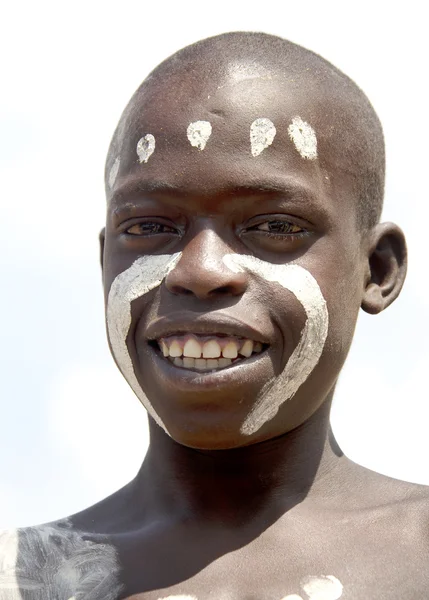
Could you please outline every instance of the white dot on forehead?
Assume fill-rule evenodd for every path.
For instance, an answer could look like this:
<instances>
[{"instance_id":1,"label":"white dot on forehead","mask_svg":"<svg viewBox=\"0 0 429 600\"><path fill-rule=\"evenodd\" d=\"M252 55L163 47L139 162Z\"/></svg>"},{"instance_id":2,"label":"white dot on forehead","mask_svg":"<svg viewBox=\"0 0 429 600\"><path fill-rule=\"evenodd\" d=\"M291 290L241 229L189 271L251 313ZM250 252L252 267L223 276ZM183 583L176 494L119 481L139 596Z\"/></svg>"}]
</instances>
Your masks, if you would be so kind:
<instances>
[{"instance_id":1,"label":"white dot on forehead","mask_svg":"<svg viewBox=\"0 0 429 600\"><path fill-rule=\"evenodd\" d=\"M253 156L257 156L261 154L263 150L272 144L276 134L276 128L270 119L266 118L259 118L254 120L250 127L250 133L251 151Z\"/></svg>"},{"instance_id":2,"label":"white dot on forehead","mask_svg":"<svg viewBox=\"0 0 429 600\"><path fill-rule=\"evenodd\" d=\"M301 157L310 160L315 160L317 157L317 138L314 129L306 122L301 119L301 117L297 116L292 121L288 128L289 135Z\"/></svg>"},{"instance_id":3,"label":"white dot on forehead","mask_svg":"<svg viewBox=\"0 0 429 600\"><path fill-rule=\"evenodd\" d=\"M309 598L311 600L337 600L342 596L343 586L335 576L329 575L327 576L318 576L320 577L311 576L305 579L300 585Z\"/></svg>"},{"instance_id":4,"label":"white dot on forehead","mask_svg":"<svg viewBox=\"0 0 429 600\"><path fill-rule=\"evenodd\" d=\"M151 134L147 134L138 141L136 151L139 158L139 163L147 163L150 157L153 153L155 149L155 137Z\"/></svg>"},{"instance_id":5,"label":"white dot on forehead","mask_svg":"<svg viewBox=\"0 0 429 600\"><path fill-rule=\"evenodd\" d=\"M212 131L212 127L210 122L206 121L197 121L190 123L187 129L187 136L189 141L192 146L197 148L200 150L204 149L211 135Z\"/></svg>"},{"instance_id":6,"label":"white dot on forehead","mask_svg":"<svg viewBox=\"0 0 429 600\"><path fill-rule=\"evenodd\" d=\"M108 183L110 188L113 188L114 185L117 177L120 165L120 160L117 156L110 170L108 179Z\"/></svg>"}]
</instances>

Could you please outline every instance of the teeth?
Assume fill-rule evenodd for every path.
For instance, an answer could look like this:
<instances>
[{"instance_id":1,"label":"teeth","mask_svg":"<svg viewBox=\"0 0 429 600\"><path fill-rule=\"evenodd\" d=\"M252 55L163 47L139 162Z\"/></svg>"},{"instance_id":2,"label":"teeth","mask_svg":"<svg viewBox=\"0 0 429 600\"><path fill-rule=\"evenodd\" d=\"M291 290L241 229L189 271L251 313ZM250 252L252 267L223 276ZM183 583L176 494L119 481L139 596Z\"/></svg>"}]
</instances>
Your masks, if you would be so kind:
<instances>
[{"instance_id":1,"label":"teeth","mask_svg":"<svg viewBox=\"0 0 429 600\"><path fill-rule=\"evenodd\" d=\"M201 357L201 346L198 341L193 338L190 338L185 344L183 351L184 356L188 357L192 357L198 359ZM171 349L170 352L171 354Z\"/></svg>"},{"instance_id":2,"label":"teeth","mask_svg":"<svg viewBox=\"0 0 429 600\"><path fill-rule=\"evenodd\" d=\"M214 358L210 358L206 360L207 364L207 368L210 369L217 369L219 366L219 360L218 360Z\"/></svg>"},{"instance_id":3,"label":"teeth","mask_svg":"<svg viewBox=\"0 0 429 600\"><path fill-rule=\"evenodd\" d=\"M237 346L235 342L231 341L226 344L222 351L222 357L232 359L237 358L238 355Z\"/></svg>"},{"instance_id":4,"label":"teeth","mask_svg":"<svg viewBox=\"0 0 429 600\"><path fill-rule=\"evenodd\" d=\"M160 343L160 347L164 357L168 357L169 355L169 350L167 345L165 341L163 340L161 340Z\"/></svg>"},{"instance_id":5,"label":"teeth","mask_svg":"<svg viewBox=\"0 0 429 600\"><path fill-rule=\"evenodd\" d=\"M230 365L231 363L232 365L232 360L228 358L220 358L218 362L219 362L219 367L223 367L222 368Z\"/></svg>"},{"instance_id":6,"label":"teeth","mask_svg":"<svg viewBox=\"0 0 429 600\"><path fill-rule=\"evenodd\" d=\"M203 371L208 371L226 367L232 364L234 359L241 359L248 358L254 353L260 353L263 348L262 344L249 339L227 338L209 339L201 344L194 336L184 335L177 338L172 338L160 339L158 343L164 357L168 358L175 366Z\"/></svg>"},{"instance_id":7,"label":"teeth","mask_svg":"<svg viewBox=\"0 0 429 600\"><path fill-rule=\"evenodd\" d=\"M250 357L253 351L254 344L252 340L247 339L244 343L240 350L240 354L246 357Z\"/></svg>"},{"instance_id":8,"label":"teeth","mask_svg":"<svg viewBox=\"0 0 429 600\"><path fill-rule=\"evenodd\" d=\"M170 356L175 357L180 357L182 354L182 349L178 341L174 339L170 345L169 352Z\"/></svg>"},{"instance_id":9,"label":"teeth","mask_svg":"<svg viewBox=\"0 0 429 600\"><path fill-rule=\"evenodd\" d=\"M216 340L210 340L206 342L205 342L203 346L203 357L206 358L210 359L217 358L221 356L221 348L219 344Z\"/></svg>"}]
</instances>

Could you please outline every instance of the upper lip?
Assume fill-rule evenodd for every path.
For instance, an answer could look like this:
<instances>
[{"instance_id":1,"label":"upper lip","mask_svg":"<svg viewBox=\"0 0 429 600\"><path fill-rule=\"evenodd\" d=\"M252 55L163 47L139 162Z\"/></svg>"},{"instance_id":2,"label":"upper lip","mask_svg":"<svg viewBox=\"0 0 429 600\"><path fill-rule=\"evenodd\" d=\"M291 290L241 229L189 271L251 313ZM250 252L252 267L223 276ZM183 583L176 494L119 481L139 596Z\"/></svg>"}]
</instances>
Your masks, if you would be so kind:
<instances>
[{"instance_id":1,"label":"upper lip","mask_svg":"<svg viewBox=\"0 0 429 600\"><path fill-rule=\"evenodd\" d=\"M257 329L241 321L222 313L208 314L203 315L192 313L187 313L177 314L166 317L160 317L151 322L146 329L145 336L148 340L158 340L165 337L176 335L190 334L211 335L222 334L228 336L234 336L249 339L266 344L271 343L264 334Z\"/></svg>"}]
</instances>

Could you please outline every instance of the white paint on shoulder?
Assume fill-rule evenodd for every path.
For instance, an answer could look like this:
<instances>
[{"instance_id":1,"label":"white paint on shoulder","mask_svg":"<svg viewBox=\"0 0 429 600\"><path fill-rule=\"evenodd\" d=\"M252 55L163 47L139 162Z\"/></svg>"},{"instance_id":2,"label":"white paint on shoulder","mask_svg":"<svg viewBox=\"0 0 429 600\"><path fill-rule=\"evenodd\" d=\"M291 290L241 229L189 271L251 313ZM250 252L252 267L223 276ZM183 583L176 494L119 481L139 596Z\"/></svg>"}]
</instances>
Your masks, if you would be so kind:
<instances>
[{"instance_id":1,"label":"white paint on shoulder","mask_svg":"<svg viewBox=\"0 0 429 600\"><path fill-rule=\"evenodd\" d=\"M276 134L276 129L272 121L267 118L258 118L251 123L250 130L250 134L251 152L254 157L260 155L263 151L265 149L272 144Z\"/></svg>"},{"instance_id":2,"label":"white paint on shoulder","mask_svg":"<svg viewBox=\"0 0 429 600\"><path fill-rule=\"evenodd\" d=\"M212 133L212 126L210 122L206 121L199 120L194 122L190 123L187 129L187 136L189 141L192 146L197 148L203 151Z\"/></svg>"},{"instance_id":3,"label":"white paint on shoulder","mask_svg":"<svg viewBox=\"0 0 429 600\"><path fill-rule=\"evenodd\" d=\"M294 118L288 128L289 137L293 142L297 151L298 151L302 158L310 160L314 160L318 157L317 150L317 138L314 129L306 122L301 119L302 118L298 116Z\"/></svg>"},{"instance_id":4,"label":"white paint on shoulder","mask_svg":"<svg viewBox=\"0 0 429 600\"><path fill-rule=\"evenodd\" d=\"M323 576L310 576L301 582L301 586L302 588L309 598L309 600L337 600L342 597L343 590L343 586L339 580L335 576L331 575Z\"/></svg>"},{"instance_id":5,"label":"white paint on shoulder","mask_svg":"<svg viewBox=\"0 0 429 600\"><path fill-rule=\"evenodd\" d=\"M153 153L155 149L155 137L151 134L147 134L138 141L136 151L139 158L139 163L147 163L149 159Z\"/></svg>"},{"instance_id":6,"label":"white paint on shoulder","mask_svg":"<svg viewBox=\"0 0 429 600\"><path fill-rule=\"evenodd\" d=\"M18 530L14 529L0 532L0 600L22 600L18 585L16 569L19 542L18 537Z\"/></svg>"},{"instance_id":7,"label":"white paint on shoulder","mask_svg":"<svg viewBox=\"0 0 429 600\"><path fill-rule=\"evenodd\" d=\"M115 548L109 544L106 536L100 536L97 541L89 539L90 535L72 529L69 521L63 521L56 524L18 529L0 535L0 600L22 600L29 597L33 600L45 600L49 598L69 600L73 598L91 598L91 600L117 600L123 587L118 576L120 571Z\"/></svg>"},{"instance_id":8,"label":"white paint on shoulder","mask_svg":"<svg viewBox=\"0 0 429 600\"><path fill-rule=\"evenodd\" d=\"M283 403L293 397L300 387L307 379L319 361L327 338L329 318L326 302L317 282L310 272L298 265L280 265L270 263L249 255L228 254L223 257L224 263L234 272L249 271L270 282L276 282L293 293L304 309L307 318L298 344L289 359L282 373L265 384L253 408L243 423L241 430L244 435L250 435L259 430L264 424L275 416Z\"/></svg>"},{"instance_id":9,"label":"white paint on shoulder","mask_svg":"<svg viewBox=\"0 0 429 600\"><path fill-rule=\"evenodd\" d=\"M109 188L112 189L114 185L119 171L120 163L120 158L118 157L117 156L110 170L108 180Z\"/></svg>"},{"instance_id":10,"label":"white paint on shoulder","mask_svg":"<svg viewBox=\"0 0 429 600\"><path fill-rule=\"evenodd\" d=\"M140 257L127 269L116 277L111 286L108 297L107 306L107 330L113 354L122 373L128 383L154 420L160 426L168 433L165 426L142 389L135 374L130 354L127 345L127 338L131 324L131 303L160 285L168 273L173 269L180 259L181 253L177 253L170 255L152 255Z\"/></svg>"}]
</instances>

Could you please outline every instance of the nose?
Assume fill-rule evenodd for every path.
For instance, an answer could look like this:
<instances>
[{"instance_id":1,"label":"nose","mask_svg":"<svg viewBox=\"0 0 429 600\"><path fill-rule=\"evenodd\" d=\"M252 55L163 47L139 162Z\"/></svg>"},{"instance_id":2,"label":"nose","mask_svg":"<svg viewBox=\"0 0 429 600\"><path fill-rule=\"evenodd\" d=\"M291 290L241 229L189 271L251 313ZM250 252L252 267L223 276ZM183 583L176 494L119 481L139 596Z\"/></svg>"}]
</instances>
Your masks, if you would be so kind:
<instances>
[{"instance_id":1,"label":"nose","mask_svg":"<svg viewBox=\"0 0 429 600\"><path fill-rule=\"evenodd\" d=\"M200 299L207 299L219 296L235 296L242 295L247 288L248 282L248 273L233 273L223 262L222 257L231 251L213 230L204 229L194 236L183 249L181 258L173 270L169 272L165 280L165 285L170 292L176 295L191 295Z\"/></svg>"}]
</instances>

